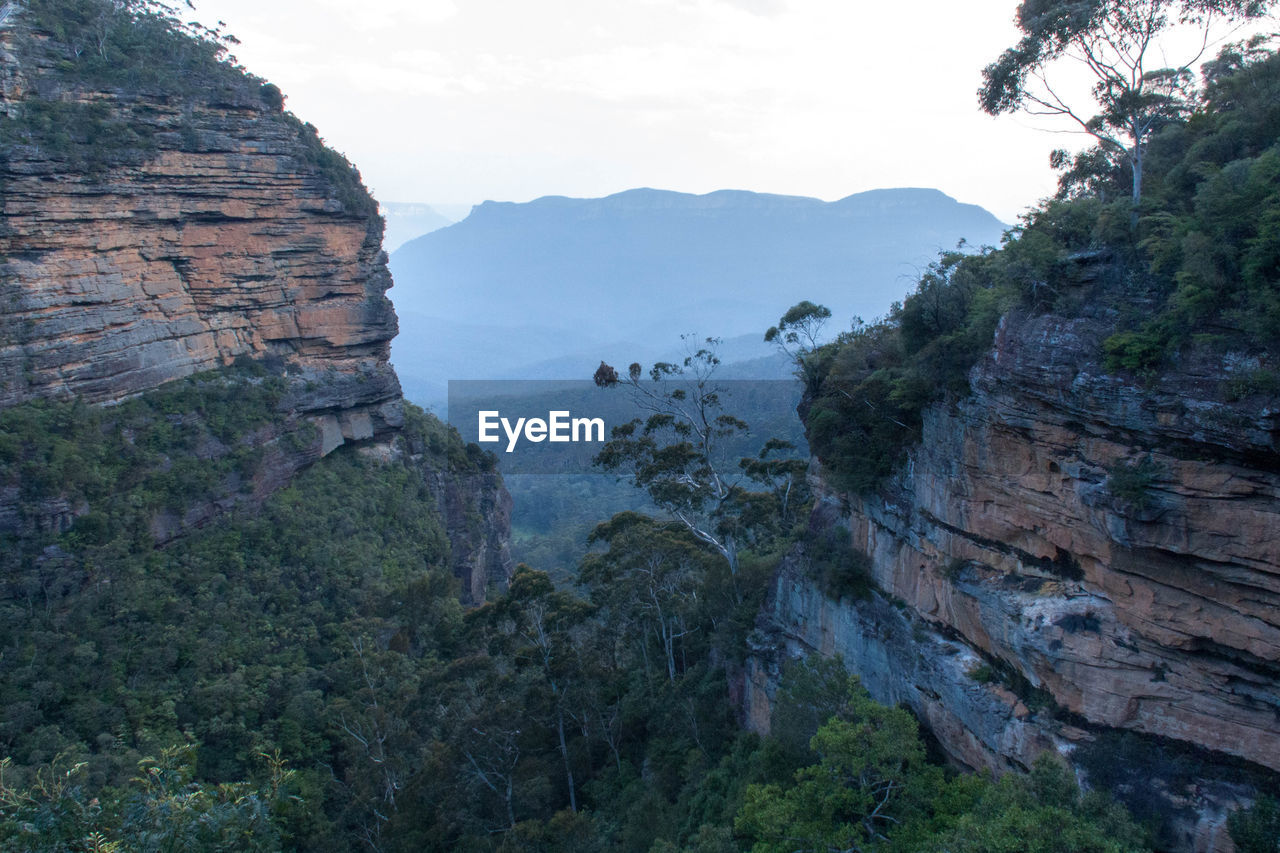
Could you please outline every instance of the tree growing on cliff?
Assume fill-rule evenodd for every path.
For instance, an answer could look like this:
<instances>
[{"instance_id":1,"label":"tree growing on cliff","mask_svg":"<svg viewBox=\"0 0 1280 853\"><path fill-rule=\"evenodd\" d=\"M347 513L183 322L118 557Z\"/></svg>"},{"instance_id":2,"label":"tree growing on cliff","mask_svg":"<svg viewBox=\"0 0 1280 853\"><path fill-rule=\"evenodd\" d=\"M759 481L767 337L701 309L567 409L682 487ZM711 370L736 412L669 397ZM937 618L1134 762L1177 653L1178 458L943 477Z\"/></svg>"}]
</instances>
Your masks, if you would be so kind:
<instances>
[{"instance_id":1,"label":"tree growing on cliff","mask_svg":"<svg viewBox=\"0 0 1280 853\"><path fill-rule=\"evenodd\" d=\"M841 682L842 666L810 663L788 673L791 683L779 691L779 709L794 707L785 721L813 724L809 710L830 714L808 743L818 761L796 771L792 783L753 784L748 788L735 823L736 834L752 842L752 853L779 853L864 850L953 851L957 853L1001 853L1014 850L1029 853L1135 853L1146 848L1144 832L1121 807L1097 792L1082 793L1069 767L1051 752L1037 758L1028 777L1013 772L994 782L989 775L947 776L938 765L928 763L916 720L906 708L877 705L854 676ZM775 715L774 728L785 722Z\"/></svg>"},{"instance_id":2,"label":"tree growing on cliff","mask_svg":"<svg viewBox=\"0 0 1280 853\"><path fill-rule=\"evenodd\" d=\"M1239 853L1274 853L1280 849L1280 805L1274 797L1263 794L1250 807L1233 812L1229 817L1228 824L1229 833Z\"/></svg>"},{"instance_id":3,"label":"tree growing on cliff","mask_svg":"<svg viewBox=\"0 0 1280 853\"><path fill-rule=\"evenodd\" d=\"M819 346L822 328L832 315L830 308L805 300L791 307L780 319L778 324L769 328L764 335L765 342L773 344L791 359L795 365L798 376L809 384L815 375L810 362L810 356Z\"/></svg>"},{"instance_id":4,"label":"tree growing on cliff","mask_svg":"<svg viewBox=\"0 0 1280 853\"><path fill-rule=\"evenodd\" d=\"M978 93L981 107L992 116L1021 109L1031 114L1064 117L1095 138L1105 157L1128 164L1132 178L1132 201L1136 207L1141 198L1144 161L1148 139L1158 128L1185 115L1192 108L1193 68L1201 59L1218 22L1256 18L1266 14L1273 0L1025 0L1017 9L1016 22L1024 37L983 70L984 83ZM1091 93L1097 112L1090 117L1083 106L1062 94L1062 82L1052 83L1045 71L1064 57L1082 63L1095 78ZM1199 29L1199 47L1175 66L1154 67L1157 58L1165 59L1157 39L1174 23ZM1051 162L1056 168L1068 166L1066 152L1055 152Z\"/></svg>"}]
</instances>

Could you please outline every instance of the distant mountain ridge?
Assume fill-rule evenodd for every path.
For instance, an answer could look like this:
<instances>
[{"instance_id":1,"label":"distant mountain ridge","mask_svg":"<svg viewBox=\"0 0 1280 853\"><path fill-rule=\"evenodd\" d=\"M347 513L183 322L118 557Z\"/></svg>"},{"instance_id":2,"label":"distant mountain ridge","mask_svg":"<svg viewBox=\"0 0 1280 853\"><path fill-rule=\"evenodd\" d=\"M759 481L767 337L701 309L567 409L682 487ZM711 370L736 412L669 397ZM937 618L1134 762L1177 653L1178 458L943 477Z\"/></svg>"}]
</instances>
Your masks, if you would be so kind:
<instances>
[{"instance_id":1,"label":"distant mountain ridge","mask_svg":"<svg viewBox=\"0 0 1280 853\"><path fill-rule=\"evenodd\" d=\"M699 195L643 188L592 200L550 195L527 203L484 201L463 221L410 241L391 256L396 285L391 293L403 326L392 357L408 389L456 378L520 378L513 365L547 363L603 341L641 341L658 348L677 350L681 333L727 337L761 334L790 305L804 298L822 302L834 310L833 330L846 328L855 315L871 320L911 289L920 271L940 250L952 248L963 238L974 246L997 243L1006 227L980 206L959 203L939 190L914 188L873 190L828 203L814 198L725 190ZM463 349L436 347L440 322L486 326L494 330ZM548 349L543 334L525 341L520 328L559 329L555 352ZM583 355L568 362L598 363Z\"/></svg>"}]
</instances>

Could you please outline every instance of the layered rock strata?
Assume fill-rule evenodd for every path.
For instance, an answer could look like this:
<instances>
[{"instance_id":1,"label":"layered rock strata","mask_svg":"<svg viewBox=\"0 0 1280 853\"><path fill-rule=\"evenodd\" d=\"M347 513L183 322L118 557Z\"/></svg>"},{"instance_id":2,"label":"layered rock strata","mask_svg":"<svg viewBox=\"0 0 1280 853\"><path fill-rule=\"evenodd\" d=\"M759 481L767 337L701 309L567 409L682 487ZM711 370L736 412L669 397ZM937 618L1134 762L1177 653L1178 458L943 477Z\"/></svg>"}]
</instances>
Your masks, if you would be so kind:
<instances>
[{"instance_id":1,"label":"layered rock strata","mask_svg":"<svg viewBox=\"0 0 1280 853\"><path fill-rule=\"evenodd\" d=\"M226 497L158 516L151 527L159 545L246 501L259 501L289 482L300 469L348 442L391 457L403 418L400 383L387 359L398 322L386 292L392 283L381 243L383 223L353 168L322 144L314 129L285 113L276 87L225 68L200 68L183 79L124 88L69 77L76 51L31 25L32 16L19 8L0 28L0 408L38 399L78 398L107 405L186 376L251 358L291 381L278 422L253 437L263 459L252 485L228 484ZM510 499L496 474L486 478L432 471L435 498L452 540L453 567L468 603L483 601L487 587L504 584L511 569L507 544ZM22 535L65 529L88 508L57 501L18 512L19 493L0 488L0 531ZM22 131L38 108L82 122L64 139Z\"/></svg>"},{"instance_id":2,"label":"layered rock strata","mask_svg":"<svg viewBox=\"0 0 1280 853\"><path fill-rule=\"evenodd\" d=\"M0 407L35 398L78 396L97 403L117 399L244 357L278 359L311 388L331 384L334 394L311 393L302 402L321 418L328 445L397 427L399 386L387 360L397 321L385 291L392 285L381 246L381 220L341 202L333 176L315 165L307 129L285 117L255 81L176 96L172 93L68 88L51 69L59 50L45 35L22 28L22 12L0 35L6 70L0 90L0 114L13 120L31 109L34 95L66 107L105 105L107 118L94 117L103 128L118 123L149 144L144 150L121 149L112 161L85 166L69 152L35 144L7 144L0 164L3 210L0 253Z\"/></svg>"},{"instance_id":3,"label":"layered rock strata","mask_svg":"<svg viewBox=\"0 0 1280 853\"><path fill-rule=\"evenodd\" d=\"M991 350L971 374L971 397L926 411L922 440L896 475L873 495L853 496L831 492L814 466L821 496L814 526L848 532L849 546L869 556L878 594L869 602L832 601L816 587L801 552L793 554L777 577L763 626L766 636L748 674L746 713L756 727L767 725L768 700L777 676L768 648L841 654L878 700L911 706L956 761L973 768L1025 768L1045 748L1070 755L1105 730L1127 730L1187 744L1264 775L1280 770L1280 401L1257 394L1227 403L1223 389L1244 388L1258 365L1246 357L1192 358L1146 385L1109 374L1099 363L1102 342L1115 322L1100 308L1083 317L1006 317ZM1180 826L1184 849L1226 849L1225 813L1250 793L1229 779L1205 780L1192 792L1168 791L1195 815Z\"/></svg>"}]
</instances>

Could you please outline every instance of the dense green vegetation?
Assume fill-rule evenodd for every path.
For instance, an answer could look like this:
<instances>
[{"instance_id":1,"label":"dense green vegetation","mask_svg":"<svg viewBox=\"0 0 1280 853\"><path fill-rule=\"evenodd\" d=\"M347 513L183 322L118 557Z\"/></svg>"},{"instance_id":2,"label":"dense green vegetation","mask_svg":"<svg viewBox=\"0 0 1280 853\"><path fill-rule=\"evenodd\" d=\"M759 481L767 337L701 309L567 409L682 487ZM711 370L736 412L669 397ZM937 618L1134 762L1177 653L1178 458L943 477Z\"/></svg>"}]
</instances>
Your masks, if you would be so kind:
<instances>
[{"instance_id":1,"label":"dense green vegetation","mask_svg":"<svg viewBox=\"0 0 1280 853\"><path fill-rule=\"evenodd\" d=\"M49 41L27 41L27 50L40 54L47 71L34 77L19 116L0 119L0 143L33 145L48 155L64 160L70 169L96 176L115 164L139 162L156 151L155 126L135 120L124 104L78 97L81 92L99 90L156 91L188 98L216 93L223 98L248 99L261 84L226 61L227 38L220 33L183 23L169 7L154 0L130 0L121 4L104 0L31 0L21 14L23 23L51 37Z\"/></svg>"},{"instance_id":2,"label":"dense green vegetation","mask_svg":"<svg viewBox=\"0 0 1280 853\"><path fill-rule=\"evenodd\" d=\"M988 776L956 776L928 763L915 720L905 710L876 705L852 678L843 692L831 689L843 681L837 661L794 667L782 693L775 723L796 722L796 704L808 712L809 722L826 718L808 743L817 760L795 771L790 782L753 784L746 790L736 824L737 832L753 841L751 853L779 853L852 849L894 851L952 850L971 851L1120 851L1144 849L1144 834L1120 807L1096 793L1082 795L1067 766L1048 754L1039 757L1028 780L1008 775L996 783Z\"/></svg>"},{"instance_id":3,"label":"dense green vegetation","mask_svg":"<svg viewBox=\"0 0 1280 853\"><path fill-rule=\"evenodd\" d=\"M155 138L151 128L128 120L114 111L104 102L90 103L32 98L27 101L20 117L0 120L3 141L34 145L43 152L63 159L72 169L93 175L102 174L110 166L144 159L156 150Z\"/></svg>"},{"instance_id":4,"label":"dense green vegetation","mask_svg":"<svg viewBox=\"0 0 1280 853\"><path fill-rule=\"evenodd\" d=\"M984 70L978 97L983 110L992 115L1022 109L1034 114L1068 120L1073 130L1091 135L1097 143L1093 156L1121 165L1131 181L1131 197L1135 207L1142 199L1149 138L1168 123L1182 117L1193 108L1194 70L1220 23L1242 24L1267 16L1275 0L1089 0L1068 4L1047 4L1024 0L1014 15L1022 37ZM1093 83L1089 99L1062 98L1061 82L1052 83L1057 74L1046 74L1050 67L1068 65L1066 58L1087 69ZM1202 48L1179 55L1172 42L1160 38L1172 26L1197 35ZM1067 152L1055 152L1054 162L1064 160ZM1138 211L1130 210L1130 222L1137 222Z\"/></svg>"},{"instance_id":5,"label":"dense green vegetation","mask_svg":"<svg viewBox=\"0 0 1280 853\"><path fill-rule=\"evenodd\" d=\"M651 417L616 432L600 462L632 478L674 522L627 510L591 527L587 552L557 578L524 566L483 607L462 611L437 496L440 478L489 477L493 461L412 406L391 454L377 456L344 446L267 496L273 466L313 445L314 431L290 416L291 380L259 364L176 382L112 407L36 401L0 413L0 795L0 845L12 850L620 851L682 853L817 851L1123 851L1144 849L1154 837L1102 794L1080 792L1068 768L1043 756L1025 778L957 774L930 760L917 722L905 709L877 706L837 660L787 664L772 704L772 737L742 731L734 700L770 579L785 553L802 554L827 595L855 599L873 594L865 559L850 552L845 534L805 534L804 464L770 446L725 470L710 447L747 430L704 384L684 396L658 389ZM1238 51L1212 66L1200 111L1152 136L1143 214L1132 226L1128 202L1109 202L1123 176L1105 155L1086 155L1070 165L1060 198L1032 213L1001 250L946 252L889 318L818 348L804 323L820 306L787 313L772 337L797 350L812 444L843 486L865 489L890 472L919 430L925 405L967 391L967 373L1007 311L1080 311L1084 265L1114 289L1115 308L1135 303L1107 347L1113 369L1150 370L1191 344L1271 354L1276 336L1275 57ZM28 15L70 50L16 124L0 120L6 143L40 146L89 174L158 143L125 116L63 98L67 87L159 89L187 98L250 96L279 111L281 94L225 62L218 34L194 31L151 0L31 0ZM309 162L350 210L367 211L368 199L346 159L323 147L313 129L286 115ZM1276 805L1266 798L1230 822L1242 850L1275 849ZM1113 471L1108 484L1115 498L1140 506L1158 472L1140 463ZM1130 786L1128 752L1101 744L1092 776ZM1246 396L1271 381L1262 373L1229 392ZM715 367L704 349L682 368ZM983 665L975 679L1004 678L997 665Z\"/></svg>"},{"instance_id":6,"label":"dense green vegetation","mask_svg":"<svg viewBox=\"0 0 1280 853\"><path fill-rule=\"evenodd\" d=\"M635 511L653 514L657 511L645 495L629 484L609 475L596 474L503 474L504 482L513 499L512 524L512 555L518 561L547 572L559 584L571 584L576 576L576 566L589 550L588 538L600 519L625 511Z\"/></svg>"},{"instance_id":7,"label":"dense green vegetation","mask_svg":"<svg viewBox=\"0 0 1280 853\"><path fill-rule=\"evenodd\" d=\"M433 469L461 476L486 470L450 429L410 408L399 461L381 462L344 448L317 463L257 508L249 501L158 549L152 533L155 519L171 509L236 494L266 463L245 441L278 423L288 403L288 380L252 364L185 380L109 408L46 402L13 407L0 414L0 481L19 489L23 528L7 535L0 613L0 752L9 756L0 785L0 836L7 849L590 850L771 850L776 807L801 824L830 816L834 833L865 824L856 811L883 791L867 780L894 769L895 787L883 810L905 829L878 822L866 849L921 850L988 812L1009 814L1002 838L1015 837L1049 805L990 782L957 778L926 762L916 724L905 712L877 707L830 662L795 668L776 702L779 737L762 739L741 731L728 694L779 552L742 551L736 574L685 527L629 511L596 528L572 590L557 587L546 574L521 567L504 595L469 613L461 611L430 483ZM1109 812L1075 799L1057 816L1091 838ZM60 500L81 515L70 527L40 526L41 511ZM879 744L867 776L848 773L864 735ZM832 582L848 583L859 567L832 560ZM827 559L817 541L811 562Z\"/></svg>"},{"instance_id":8,"label":"dense green vegetation","mask_svg":"<svg viewBox=\"0 0 1280 853\"><path fill-rule=\"evenodd\" d=\"M146 521L146 513L187 507L197 501L219 499L226 492L249 486L249 477L262 452L240 440L250 431L279 421L286 382L254 365L222 374L204 374L169 385L161 392L129 400L107 410L78 401L62 402L38 401L0 411L0 481L18 487L24 512L36 514L42 501L64 499L73 507L88 503L93 511L79 516L69 534L77 543L98 544L108 527L118 530ZM285 438L294 447L307 440L309 427ZM21 550L7 550L2 559L9 570ZM39 524L38 519L28 517L27 524Z\"/></svg>"},{"instance_id":9,"label":"dense green vegetation","mask_svg":"<svg viewBox=\"0 0 1280 853\"><path fill-rule=\"evenodd\" d=\"M1223 396L1230 400L1275 390L1275 356L1280 349L1280 56L1256 45L1228 48L1207 69L1197 108L1184 119L1169 119L1153 134L1145 151L1144 193L1136 222L1132 224L1126 160L1096 148L1064 163L1060 194L1026 216L1000 249L947 251L927 270L914 291L883 320L854 328L826 346L801 349L796 355L810 391L805 418L811 444L838 484L852 491L867 490L891 472L920 433L923 409L931 403L967 395L969 370L989 347L998 319L1011 310L1117 316L1119 328L1104 342L1106 368L1146 377L1192 349L1239 353L1257 365L1224 385Z\"/></svg>"},{"instance_id":10,"label":"dense green vegetation","mask_svg":"<svg viewBox=\"0 0 1280 853\"><path fill-rule=\"evenodd\" d=\"M181 20L177 6L154 0L25 0L22 21L38 32L45 33L66 53L58 57L53 69L56 80L68 86L136 90L149 89L189 96L214 87L244 91L255 89L263 82L245 75L228 55L228 48L237 42L225 33Z\"/></svg>"},{"instance_id":11,"label":"dense green vegetation","mask_svg":"<svg viewBox=\"0 0 1280 853\"><path fill-rule=\"evenodd\" d=\"M1234 812L1229 820L1229 831L1239 853L1274 853L1280 849L1280 805L1272 795L1263 795L1250 808Z\"/></svg>"},{"instance_id":12,"label":"dense green vegetation","mask_svg":"<svg viewBox=\"0 0 1280 853\"><path fill-rule=\"evenodd\" d=\"M1110 366L1142 371L1156 368L1181 347L1197 338L1224 346L1274 354L1280 346L1280 56L1258 48L1229 49L1207 67L1202 107L1185 122L1172 123L1152 139L1148 155L1150 176L1132 251L1158 310L1107 342ZM1105 175L1105 181L1116 181L1115 169Z\"/></svg>"},{"instance_id":13,"label":"dense green vegetation","mask_svg":"<svg viewBox=\"0 0 1280 853\"><path fill-rule=\"evenodd\" d=\"M438 655L441 637L461 620L455 583L446 568L449 548L435 508L427 469L417 464L381 464L352 453L334 453L257 509L251 503L160 550L154 540L166 515L239 495L261 472L265 454L246 439L285 417L278 408L288 393L284 380L255 369L193 378L104 410L77 402L25 404L0 414L0 481L16 489L19 523L4 541L0 679L0 751L12 758L15 774L59 760L84 762L84 784L94 790L122 785L138 761L178 745L198 742L198 779L216 784L246 778L263 752L279 751L301 770L291 783L311 804L302 825L291 824L287 834L296 840L332 836L368 804L359 792L360 756L346 752L341 720L359 726L368 710L359 701L369 667L392 645L398 658ZM427 455L425 466L464 475L476 469L455 434L422 414L410 412L405 445ZM277 442L285 453L310 441L309 429L302 427ZM50 507L67 506L79 517L67 528L47 515ZM342 806L323 806L338 780L346 793Z\"/></svg>"},{"instance_id":14,"label":"dense green vegetation","mask_svg":"<svg viewBox=\"0 0 1280 853\"><path fill-rule=\"evenodd\" d=\"M85 785L86 763L67 765L61 761L37 771L30 783L14 786L0 774L0 839L9 850L85 850L94 853L161 853L176 850L267 852L280 850L280 834L271 817L271 807L281 805L285 786L293 774L278 759L263 755L267 779L260 785L243 782L216 784L194 782L194 749L188 746L163 749L159 758L144 758L138 762L138 774L119 790L95 791Z\"/></svg>"},{"instance_id":15,"label":"dense green vegetation","mask_svg":"<svg viewBox=\"0 0 1280 853\"><path fill-rule=\"evenodd\" d=\"M723 570L684 535L639 517L597 533L604 548L583 577L593 602L558 591L539 573L518 574L507 596L464 617L445 567L448 547L427 484L430 469L478 470L453 432L411 410L404 442L427 456L425 465L380 463L343 450L321 461L256 511L247 506L157 550L151 522L172 503L196 504L255 476L253 454L227 468L245 437L279 415L285 380L256 370L187 380L106 410L73 403L32 403L4 411L1 479L21 489L19 505L35 529L41 507L56 499L89 509L67 531L31 529L6 541L0 669L4 715L0 730L13 796L0 829L13 849L61 849L72 835L96 832L133 850L139 828L130 816L154 793L128 781L138 763L198 743L178 782L154 796L198 798L213 810L226 800L273 810L272 832L295 849L488 849L503 839L489 831L504 826L513 837L558 831L537 825L591 784L633 793L651 786L634 774L651 749L673 799L692 749L717 751L735 736L723 671L709 661L743 647L769 566L758 562L743 570L756 594L731 593ZM296 772L272 795L263 773L261 754L277 754ZM659 544L667 564L657 578L619 575ZM258 819L255 812L222 815L229 828ZM207 839L188 849L231 849ZM186 831L174 816L167 837ZM52 826L32 837L27 825ZM40 780L63 779L57 792Z\"/></svg>"}]
</instances>

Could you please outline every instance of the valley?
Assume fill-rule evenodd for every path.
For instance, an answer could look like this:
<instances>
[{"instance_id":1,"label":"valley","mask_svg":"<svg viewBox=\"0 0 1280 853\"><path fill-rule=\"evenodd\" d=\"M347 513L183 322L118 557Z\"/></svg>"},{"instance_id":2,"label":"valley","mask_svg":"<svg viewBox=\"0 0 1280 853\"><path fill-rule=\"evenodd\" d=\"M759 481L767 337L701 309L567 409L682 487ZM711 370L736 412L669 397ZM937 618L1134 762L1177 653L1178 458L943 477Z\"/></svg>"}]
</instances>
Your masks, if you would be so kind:
<instances>
[{"instance_id":1,"label":"valley","mask_svg":"<svg viewBox=\"0 0 1280 853\"><path fill-rule=\"evenodd\" d=\"M375 201L359 169L287 106L286 94L230 57L235 40L156 0L23 0L0 9L0 847L16 851L622 851L639 853L1276 851L1280 818L1280 56L1265 39L1228 45L1160 93L1149 133L1108 146L1106 115L1093 125L1099 147L1053 156L1061 187L1011 224L933 188L877 188L832 201L742 190L690 193L653 189L453 207ZM983 110L1015 109L1038 53L1025 42L984 71ZM1020 17L1049 53L1112 19ZM1250 19L1269 5L1216 9Z\"/></svg>"}]
</instances>

